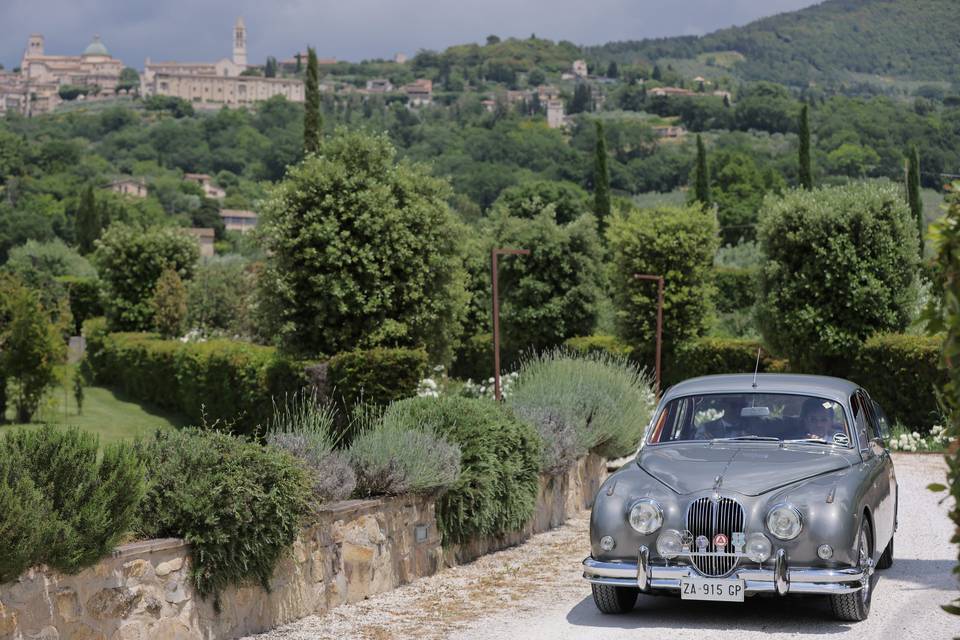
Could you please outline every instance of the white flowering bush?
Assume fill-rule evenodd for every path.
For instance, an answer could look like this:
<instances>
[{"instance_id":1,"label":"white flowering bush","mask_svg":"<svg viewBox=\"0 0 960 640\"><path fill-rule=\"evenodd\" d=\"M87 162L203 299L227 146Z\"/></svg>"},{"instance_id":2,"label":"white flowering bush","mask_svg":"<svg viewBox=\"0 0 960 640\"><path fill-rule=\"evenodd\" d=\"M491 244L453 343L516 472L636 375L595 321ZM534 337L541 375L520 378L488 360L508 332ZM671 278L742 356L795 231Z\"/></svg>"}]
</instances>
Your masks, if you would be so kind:
<instances>
[{"instance_id":1,"label":"white flowering bush","mask_svg":"<svg viewBox=\"0 0 960 640\"><path fill-rule=\"evenodd\" d=\"M484 381L474 382L469 379L464 383L459 393L465 397L478 398L486 398L493 399L495 396L495 380L493 376ZM500 380L501 386L501 394L504 399L509 398L513 386L519 376L519 372L511 372L502 375Z\"/></svg>"},{"instance_id":2,"label":"white flowering bush","mask_svg":"<svg viewBox=\"0 0 960 640\"><path fill-rule=\"evenodd\" d=\"M916 431L908 431L899 425L892 432L887 444L892 451L915 452L924 452L928 451L939 452L944 451L951 440L944 426L936 425L931 429L929 434L925 436Z\"/></svg>"}]
</instances>

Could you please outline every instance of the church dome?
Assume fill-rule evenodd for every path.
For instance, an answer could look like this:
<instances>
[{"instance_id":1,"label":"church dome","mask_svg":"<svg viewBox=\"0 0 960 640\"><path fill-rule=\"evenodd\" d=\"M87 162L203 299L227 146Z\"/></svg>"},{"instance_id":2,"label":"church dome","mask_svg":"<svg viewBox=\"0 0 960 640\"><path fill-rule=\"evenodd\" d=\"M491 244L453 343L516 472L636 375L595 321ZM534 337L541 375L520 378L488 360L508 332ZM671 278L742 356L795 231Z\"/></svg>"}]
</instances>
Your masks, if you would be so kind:
<instances>
[{"instance_id":1,"label":"church dome","mask_svg":"<svg viewBox=\"0 0 960 640\"><path fill-rule=\"evenodd\" d=\"M83 56L110 56L109 52L105 46L100 40L99 35L95 35L93 41L86 48L83 53Z\"/></svg>"}]
</instances>

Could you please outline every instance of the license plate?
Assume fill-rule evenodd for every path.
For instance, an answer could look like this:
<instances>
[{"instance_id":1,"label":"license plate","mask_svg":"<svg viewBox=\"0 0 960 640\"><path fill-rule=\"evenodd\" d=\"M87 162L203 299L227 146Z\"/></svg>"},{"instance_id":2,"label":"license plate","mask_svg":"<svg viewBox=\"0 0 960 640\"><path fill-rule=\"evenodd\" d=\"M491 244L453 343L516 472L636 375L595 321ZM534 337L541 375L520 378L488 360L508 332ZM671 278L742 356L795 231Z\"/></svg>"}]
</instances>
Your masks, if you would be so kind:
<instances>
[{"instance_id":1,"label":"license plate","mask_svg":"<svg viewBox=\"0 0 960 640\"><path fill-rule=\"evenodd\" d=\"M744 602L744 581L739 579L715 579L691 577L681 578L681 599L735 602Z\"/></svg>"}]
</instances>

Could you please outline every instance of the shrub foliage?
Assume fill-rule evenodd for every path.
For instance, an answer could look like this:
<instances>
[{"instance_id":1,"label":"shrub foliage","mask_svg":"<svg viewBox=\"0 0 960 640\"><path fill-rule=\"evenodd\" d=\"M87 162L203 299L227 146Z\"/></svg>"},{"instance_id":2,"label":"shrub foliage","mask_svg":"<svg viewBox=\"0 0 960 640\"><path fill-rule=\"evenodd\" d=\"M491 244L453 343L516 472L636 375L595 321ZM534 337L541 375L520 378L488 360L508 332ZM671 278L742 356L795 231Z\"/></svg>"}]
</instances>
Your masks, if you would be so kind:
<instances>
[{"instance_id":1,"label":"shrub foliage","mask_svg":"<svg viewBox=\"0 0 960 640\"><path fill-rule=\"evenodd\" d=\"M523 361L518 378L512 387L508 402L516 415L536 428L544 442L541 469L553 473L562 473L579 457L592 450L603 456L615 458L626 455L636 450L655 404L652 387L649 378L624 358L598 353L575 355L560 350Z\"/></svg>"},{"instance_id":2,"label":"shrub foliage","mask_svg":"<svg viewBox=\"0 0 960 640\"><path fill-rule=\"evenodd\" d=\"M18 429L0 439L0 550L0 583L12 580L30 566L45 564L65 573L76 573L107 555L134 526L137 506L144 494L143 468L128 444L107 445L98 456L99 442L96 436L74 428L62 430L47 425L37 430Z\"/></svg>"},{"instance_id":3,"label":"shrub foliage","mask_svg":"<svg viewBox=\"0 0 960 640\"><path fill-rule=\"evenodd\" d=\"M379 406L384 406L395 400L413 396L421 379L427 368L427 353L422 349L388 348L376 348L367 350L355 350L334 355L327 363L327 383L331 393L344 409L349 410L359 402Z\"/></svg>"},{"instance_id":4,"label":"shrub foliage","mask_svg":"<svg viewBox=\"0 0 960 640\"><path fill-rule=\"evenodd\" d=\"M809 372L846 375L862 343L874 333L900 331L907 326L917 293L918 274L917 237L908 208L897 185L871 182L807 191L794 191L778 199L767 199L758 232L766 262L761 271L758 319L765 342L776 352L786 356L794 366Z\"/></svg>"},{"instance_id":5,"label":"shrub foliage","mask_svg":"<svg viewBox=\"0 0 960 640\"><path fill-rule=\"evenodd\" d=\"M202 597L213 596L215 608L219 606L218 595L225 587L256 581L269 591L269 580L279 559L298 534L309 503L309 482L302 465L285 452L251 443L225 433L187 429L176 431L157 431L152 440L137 443L138 451L146 466L149 484L139 511L141 533L147 537L182 537L190 543L192 582Z\"/></svg>"},{"instance_id":6,"label":"shrub foliage","mask_svg":"<svg viewBox=\"0 0 960 640\"><path fill-rule=\"evenodd\" d=\"M437 503L437 515L440 531L445 544L464 542L476 536L490 536L521 529L533 513L538 491L538 478L541 444L535 429L519 421L503 408L488 400L457 397L407 399L390 405L384 413L384 422L414 425L430 430L461 449L461 475Z\"/></svg>"}]
</instances>

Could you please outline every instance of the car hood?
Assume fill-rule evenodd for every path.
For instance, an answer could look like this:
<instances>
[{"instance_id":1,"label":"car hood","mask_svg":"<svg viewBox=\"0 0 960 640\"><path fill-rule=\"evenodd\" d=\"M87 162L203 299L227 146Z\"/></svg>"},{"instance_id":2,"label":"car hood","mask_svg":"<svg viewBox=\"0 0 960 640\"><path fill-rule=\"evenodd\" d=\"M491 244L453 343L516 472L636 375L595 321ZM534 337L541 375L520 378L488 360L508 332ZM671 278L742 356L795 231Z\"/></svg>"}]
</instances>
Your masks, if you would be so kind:
<instances>
[{"instance_id":1,"label":"car hood","mask_svg":"<svg viewBox=\"0 0 960 640\"><path fill-rule=\"evenodd\" d=\"M773 443L691 443L648 446L643 449L636 460L640 467L679 494L688 494L714 488L719 480L719 490L737 492L745 495L756 496L798 481L846 468L853 464L853 452L824 447L816 448L812 445L780 445Z\"/></svg>"}]
</instances>

